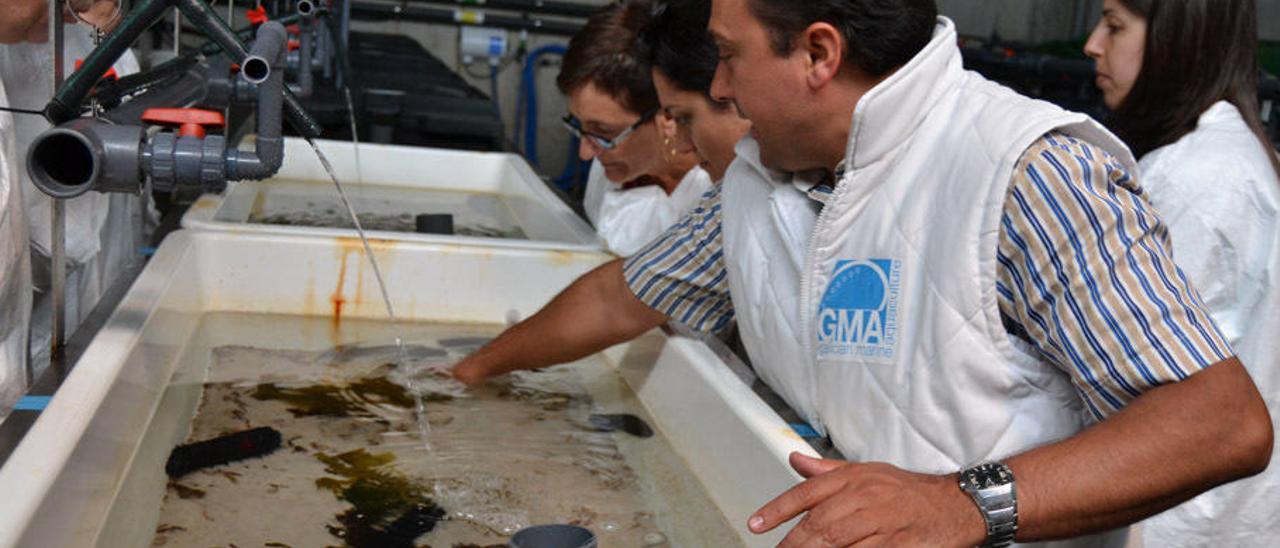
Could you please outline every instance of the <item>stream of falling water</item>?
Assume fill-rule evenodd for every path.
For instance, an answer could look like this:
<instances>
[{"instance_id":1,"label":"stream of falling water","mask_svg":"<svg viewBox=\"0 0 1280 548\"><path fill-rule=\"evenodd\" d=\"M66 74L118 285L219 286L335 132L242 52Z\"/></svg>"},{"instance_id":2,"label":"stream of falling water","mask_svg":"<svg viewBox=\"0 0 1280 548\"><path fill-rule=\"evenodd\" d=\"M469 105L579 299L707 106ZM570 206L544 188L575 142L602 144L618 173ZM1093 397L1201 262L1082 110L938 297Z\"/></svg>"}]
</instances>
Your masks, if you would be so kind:
<instances>
[{"instance_id":1,"label":"stream of falling water","mask_svg":"<svg viewBox=\"0 0 1280 548\"><path fill-rule=\"evenodd\" d=\"M374 254L359 218L336 174L334 168L312 138L306 138L334 184L341 200L351 217L375 276L391 323L394 338L398 351L399 359L398 368L409 373L406 369L411 363L403 342L402 331L377 259ZM415 375L407 374L409 389L414 398L416 421L423 445L427 452L429 461L431 452L430 427L426 417L426 411L421 392L416 385Z\"/></svg>"},{"instance_id":2,"label":"stream of falling water","mask_svg":"<svg viewBox=\"0 0 1280 548\"><path fill-rule=\"evenodd\" d=\"M349 86L343 88L348 109L349 117L351 128L354 157L356 172L356 184L363 183L363 173L361 163L357 121L354 108L354 104Z\"/></svg>"}]
</instances>

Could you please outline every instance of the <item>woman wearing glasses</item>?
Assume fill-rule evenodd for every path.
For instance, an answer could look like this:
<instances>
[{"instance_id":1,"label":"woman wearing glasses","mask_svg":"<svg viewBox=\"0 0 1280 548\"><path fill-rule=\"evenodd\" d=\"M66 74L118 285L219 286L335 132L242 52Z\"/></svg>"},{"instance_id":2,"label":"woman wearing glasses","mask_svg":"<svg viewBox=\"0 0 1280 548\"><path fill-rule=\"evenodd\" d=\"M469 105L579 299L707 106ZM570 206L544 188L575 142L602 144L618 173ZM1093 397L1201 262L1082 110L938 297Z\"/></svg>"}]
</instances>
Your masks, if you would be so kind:
<instances>
[{"instance_id":1,"label":"woman wearing glasses","mask_svg":"<svg viewBox=\"0 0 1280 548\"><path fill-rule=\"evenodd\" d=\"M579 157L595 160L584 199L584 210L612 251L623 256L632 254L676 222L711 188L711 177L697 166L698 160L689 147L674 142L675 125L661 109L650 73L649 50L639 35L652 16L651 1L633 0L613 5L596 14L570 42L556 85L567 97L570 114L564 121L570 132L580 138Z\"/></svg>"},{"instance_id":2,"label":"woman wearing glasses","mask_svg":"<svg viewBox=\"0 0 1280 548\"><path fill-rule=\"evenodd\" d=\"M1140 160L1143 186L1171 232L1175 257L1197 288L1223 334L1246 366L1275 417L1280 409L1280 266L1280 160L1260 128L1258 95L1256 0L1105 0L1102 17L1084 51L1097 62L1097 82L1112 113L1111 126ZM1270 468L1259 476L1224 485L1145 522L1140 529L1146 546L1276 546L1280 536L1280 468L1274 451Z\"/></svg>"}]
</instances>

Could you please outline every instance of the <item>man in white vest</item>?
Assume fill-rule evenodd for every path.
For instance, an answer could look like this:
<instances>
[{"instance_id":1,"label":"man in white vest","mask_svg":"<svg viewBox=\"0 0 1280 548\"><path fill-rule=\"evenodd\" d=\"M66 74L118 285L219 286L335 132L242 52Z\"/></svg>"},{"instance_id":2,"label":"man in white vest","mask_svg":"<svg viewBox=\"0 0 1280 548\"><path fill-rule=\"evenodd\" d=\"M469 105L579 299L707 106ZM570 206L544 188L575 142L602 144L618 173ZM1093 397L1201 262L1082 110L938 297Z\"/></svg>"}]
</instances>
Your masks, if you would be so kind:
<instances>
[{"instance_id":1,"label":"man in white vest","mask_svg":"<svg viewBox=\"0 0 1280 548\"><path fill-rule=\"evenodd\" d=\"M954 28L930 0L714 0L709 28L722 57L711 95L734 104L755 126L722 184L693 214L636 255L586 275L540 312L455 367L455 376L470 383L507 371L569 361L634 336L670 318L713 331L736 319L752 364L763 379L819 431L827 433L848 462L791 457L797 472L809 479L760 508L747 527L762 533L803 515L782 546L993 546L1069 539L1067 546L1122 546L1125 527L1212 487L1265 469L1274 433L1263 400L1170 255L1167 231L1142 195L1128 150L1089 118L1020 96L963 69Z\"/></svg>"}]
</instances>

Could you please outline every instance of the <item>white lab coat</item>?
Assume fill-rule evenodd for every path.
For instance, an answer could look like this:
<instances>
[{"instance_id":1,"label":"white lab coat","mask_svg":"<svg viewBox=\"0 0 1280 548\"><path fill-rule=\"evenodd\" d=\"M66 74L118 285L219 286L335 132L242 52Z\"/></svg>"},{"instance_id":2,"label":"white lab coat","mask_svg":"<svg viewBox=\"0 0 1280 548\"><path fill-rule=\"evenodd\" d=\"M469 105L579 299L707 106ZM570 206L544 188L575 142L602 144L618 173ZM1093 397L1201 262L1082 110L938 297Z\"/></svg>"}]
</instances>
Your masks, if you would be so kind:
<instances>
[{"instance_id":1,"label":"white lab coat","mask_svg":"<svg viewBox=\"0 0 1280 548\"><path fill-rule=\"evenodd\" d=\"M612 252L622 256L630 256L663 233L697 205L703 195L712 188L713 183L709 174L697 165L685 175L676 189L669 196L661 187L653 186L625 189L618 184L609 180L599 162L593 162L584 197L584 211Z\"/></svg>"},{"instance_id":2,"label":"white lab coat","mask_svg":"<svg viewBox=\"0 0 1280 548\"><path fill-rule=\"evenodd\" d=\"M1274 424L1280 425L1280 214L1280 181L1264 150L1234 105L1221 101L1202 114L1196 130L1175 143L1151 152L1140 161L1142 183L1171 232L1175 259L1193 283L1229 343L1250 372L1268 405ZM1146 547L1212 546L1255 547L1280 546L1280 437L1269 468L1262 474L1215 489L1142 523L1142 536Z\"/></svg>"},{"instance_id":3,"label":"white lab coat","mask_svg":"<svg viewBox=\"0 0 1280 548\"><path fill-rule=\"evenodd\" d=\"M31 291L27 228L18 173L21 162L14 145L14 120L8 112L0 112L0 422L27 388L28 333L31 310ZM0 86L0 104L9 105L4 89Z\"/></svg>"},{"instance_id":4,"label":"white lab coat","mask_svg":"<svg viewBox=\"0 0 1280 548\"><path fill-rule=\"evenodd\" d=\"M68 264L66 332L71 334L92 309L105 290L111 285L130 262L137 259L137 249L147 241L148 227L154 226L154 217L139 196L90 192L66 202L66 249ZM48 361L42 354L49 347L51 308L49 269L51 252L51 199L32 184L25 168L25 153L35 138L50 127L42 117L20 114L16 119L16 144L21 163L19 174L23 190L35 269L36 309L32 331L32 350L36 356L33 362L39 369ZM0 46L0 75L15 107L41 110L52 95L52 47L47 44L17 44ZM84 25L66 25L64 29L65 43L65 75L73 73L75 60L85 58L93 48L92 29ZM114 66L120 76L139 71L138 62L131 52L126 52Z\"/></svg>"}]
</instances>

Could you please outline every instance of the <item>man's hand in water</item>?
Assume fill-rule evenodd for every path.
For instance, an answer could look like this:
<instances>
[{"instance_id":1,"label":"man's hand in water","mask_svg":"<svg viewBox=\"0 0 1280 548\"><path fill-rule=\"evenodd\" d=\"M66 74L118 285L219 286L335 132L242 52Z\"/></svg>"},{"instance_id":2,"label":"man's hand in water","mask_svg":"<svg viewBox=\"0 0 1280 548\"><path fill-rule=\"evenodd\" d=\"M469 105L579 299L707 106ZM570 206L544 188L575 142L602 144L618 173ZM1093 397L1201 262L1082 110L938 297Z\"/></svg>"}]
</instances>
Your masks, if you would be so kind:
<instances>
[{"instance_id":1,"label":"man's hand in water","mask_svg":"<svg viewBox=\"0 0 1280 548\"><path fill-rule=\"evenodd\" d=\"M492 375L476 360L472 357L468 357L460 362L452 368L451 373L453 377L468 386L476 386L488 380Z\"/></svg>"},{"instance_id":2,"label":"man's hand in water","mask_svg":"<svg viewBox=\"0 0 1280 548\"><path fill-rule=\"evenodd\" d=\"M512 327L454 367L451 372L455 378L468 385L480 384L489 378L519 370L535 369L575 361L617 344L631 340L660 325L670 319L639 300L627 285L623 272L623 261L618 259L601 266L577 280L536 314Z\"/></svg>"}]
</instances>

